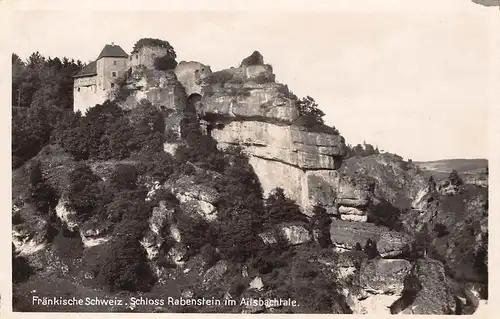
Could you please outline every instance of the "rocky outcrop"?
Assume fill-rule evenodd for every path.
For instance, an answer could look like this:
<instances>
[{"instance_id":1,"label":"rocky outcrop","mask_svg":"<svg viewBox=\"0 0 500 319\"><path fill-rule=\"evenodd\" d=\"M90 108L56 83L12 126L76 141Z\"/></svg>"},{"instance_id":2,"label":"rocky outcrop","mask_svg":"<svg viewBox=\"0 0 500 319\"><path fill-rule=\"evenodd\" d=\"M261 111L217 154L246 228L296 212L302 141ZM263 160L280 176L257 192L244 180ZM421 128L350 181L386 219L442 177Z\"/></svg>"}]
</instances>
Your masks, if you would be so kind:
<instances>
[{"instance_id":1,"label":"rocky outcrop","mask_svg":"<svg viewBox=\"0 0 500 319\"><path fill-rule=\"evenodd\" d=\"M126 95L121 98L115 98L116 102L124 109L131 110L141 106L141 103L146 100L154 106L163 111L165 122L165 134L167 137L167 145L164 147L168 148L172 142L176 141L181 137L180 124L185 114L183 114L187 104L187 97L185 87L178 81L175 71L164 71L154 70L143 67L138 67L133 69L130 75L127 79L124 87L117 87L117 92L122 91L122 93L113 93L115 96Z\"/></svg>"},{"instance_id":2,"label":"rocky outcrop","mask_svg":"<svg viewBox=\"0 0 500 319\"><path fill-rule=\"evenodd\" d=\"M404 286L404 280L409 273L412 267L409 261L402 259L374 259L369 261L366 261L362 264L360 272L360 285L364 292L368 294L388 294L401 296Z\"/></svg>"},{"instance_id":3,"label":"rocky outcrop","mask_svg":"<svg viewBox=\"0 0 500 319\"><path fill-rule=\"evenodd\" d=\"M220 143L222 148L235 144L244 146L245 152L252 156L272 161L276 161L305 170L310 169L337 169L339 164L339 158L343 153L342 149L343 141L341 136L322 133L317 133L307 132L297 127L280 125L255 121L234 121L224 125L223 128L212 131L212 137Z\"/></svg>"},{"instance_id":4,"label":"rocky outcrop","mask_svg":"<svg viewBox=\"0 0 500 319\"><path fill-rule=\"evenodd\" d=\"M219 148L224 149L233 145L239 145L243 147L244 152L250 156L250 163L258 176L265 194L269 194L271 190L277 187L283 188L288 196L295 200L303 207L309 207L318 202L330 207L335 194L335 187L338 183L338 176L335 172L341 161L343 140L341 136L322 133L316 133L306 132L294 126L287 126L255 121L232 121L219 130L213 130L211 134L218 142Z\"/></svg>"},{"instance_id":5,"label":"rocky outcrop","mask_svg":"<svg viewBox=\"0 0 500 319\"><path fill-rule=\"evenodd\" d=\"M50 226L46 220L38 216L35 211L30 205L26 205L16 212L20 218L22 222L13 226L12 231L12 241L19 256L28 256L36 253L45 248L48 242L48 237L50 233Z\"/></svg>"},{"instance_id":6,"label":"rocky outcrop","mask_svg":"<svg viewBox=\"0 0 500 319\"><path fill-rule=\"evenodd\" d=\"M380 238L377 242L377 249L381 257L384 258L407 257L403 255L410 253L411 246L414 239L410 234L403 233L401 232L389 231L381 234Z\"/></svg>"},{"instance_id":7,"label":"rocky outcrop","mask_svg":"<svg viewBox=\"0 0 500 319\"><path fill-rule=\"evenodd\" d=\"M456 314L456 301L450 283L445 274L445 270L443 264L436 260L426 258L417 260L406 280L402 299L406 299L409 304L402 312L404 314L420 314L427 315L450 314Z\"/></svg>"},{"instance_id":8,"label":"rocky outcrop","mask_svg":"<svg viewBox=\"0 0 500 319\"><path fill-rule=\"evenodd\" d=\"M163 235L161 231L165 224L173 221L174 210L166 207L165 201L160 201L159 207L154 207L152 211L151 217L149 219L149 228L141 242L147 253L149 260L153 260L157 256L162 245L164 241Z\"/></svg>"},{"instance_id":9,"label":"rocky outcrop","mask_svg":"<svg viewBox=\"0 0 500 319\"><path fill-rule=\"evenodd\" d=\"M264 244L268 245L277 244L279 239L283 239L286 244L290 246L304 244L312 240L311 234L309 230L301 223L295 224L290 222L286 223L283 223L275 226L275 228L263 232L259 234L259 236Z\"/></svg>"},{"instance_id":10,"label":"rocky outcrop","mask_svg":"<svg viewBox=\"0 0 500 319\"><path fill-rule=\"evenodd\" d=\"M308 229L301 225L293 225L287 224L289 225L284 225L280 227L281 233L283 237L289 245L296 245L303 244L310 241L311 239L310 233Z\"/></svg>"},{"instance_id":11,"label":"rocky outcrop","mask_svg":"<svg viewBox=\"0 0 500 319\"><path fill-rule=\"evenodd\" d=\"M352 157L344 161L340 171L343 175L350 176L369 176L374 182L373 192L375 197L387 200L393 205L397 207L404 208L409 207L412 201L414 200L421 189L427 186L427 181L417 166L403 161L402 157L389 153L382 153L384 154L373 155L365 157Z\"/></svg>"},{"instance_id":12,"label":"rocky outcrop","mask_svg":"<svg viewBox=\"0 0 500 319\"><path fill-rule=\"evenodd\" d=\"M351 308L355 314L390 314L390 308L402 295L404 287L404 281L412 267L409 261L402 259L396 259L390 260L377 258L370 260L364 260L360 268L358 280L359 290L357 294L350 294Z\"/></svg>"},{"instance_id":13,"label":"rocky outcrop","mask_svg":"<svg viewBox=\"0 0 500 319\"><path fill-rule=\"evenodd\" d=\"M229 265L227 261L223 260L221 260L216 263L216 264L206 271L206 272L203 279L203 284L206 286L216 283L222 280L223 276L225 275L229 268Z\"/></svg>"},{"instance_id":14,"label":"rocky outcrop","mask_svg":"<svg viewBox=\"0 0 500 319\"><path fill-rule=\"evenodd\" d=\"M188 213L192 213L200 215L203 218L208 221L214 221L217 217L217 210L215 205L219 199L219 195L216 190L207 185L201 184L195 181L195 176L182 176L182 177L174 180L170 180L165 183L165 188L173 194L179 201L183 209Z\"/></svg>"},{"instance_id":15,"label":"rocky outcrop","mask_svg":"<svg viewBox=\"0 0 500 319\"><path fill-rule=\"evenodd\" d=\"M355 250L357 243L359 243L363 248L369 239L376 243L380 239L382 234L389 231L389 229L385 227L375 225L370 223L354 222L339 220L332 220L330 231L331 241L335 247L341 250Z\"/></svg>"},{"instance_id":16,"label":"rocky outcrop","mask_svg":"<svg viewBox=\"0 0 500 319\"><path fill-rule=\"evenodd\" d=\"M262 84L248 83L227 85L223 88L215 89L213 93L204 97L202 101L204 113L215 115L220 119L235 119L239 118L259 120L269 122L281 122L291 124L298 116L298 111L295 105L296 101L288 96L287 89L283 84L277 83L268 83Z\"/></svg>"},{"instance_id":17,"label":"rocky outcrop","mask_svg":"<svg viewBox=\"0 0 500 319\"><path fill-rule=\"evenodd\" d=\"M187 96L194 94L202 95L204 92L203 80L209 76L212 72L210 66L198 62L192 61L180 61L175 70L175 74L177 78L182 85L185 89Z\"/></svg>"}]
</instances>

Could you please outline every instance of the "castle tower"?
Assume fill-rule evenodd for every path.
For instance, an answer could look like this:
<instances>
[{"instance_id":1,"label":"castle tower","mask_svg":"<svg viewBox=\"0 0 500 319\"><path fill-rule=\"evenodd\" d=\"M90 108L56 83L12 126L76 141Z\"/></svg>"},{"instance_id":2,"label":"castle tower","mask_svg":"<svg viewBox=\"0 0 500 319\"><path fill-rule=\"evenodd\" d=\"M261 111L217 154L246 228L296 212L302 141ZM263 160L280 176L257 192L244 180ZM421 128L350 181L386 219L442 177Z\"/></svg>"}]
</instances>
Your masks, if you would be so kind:
<instances>
[{"instance_id":1,"label":"castle tower","mask_svg":"<svg viewBox=\"0 0 500 319\"><path fill-rule=\"evenodd\" d=\"M114 86L114 81L124 73L128 67L128 54L119 46L113 43L105 45L95 62L90 63L81 70L74 78L74 111L81 111L84 115L87 109L97 104L102 104L107 98L108 91Z\"/></svg>"}]
</instances>

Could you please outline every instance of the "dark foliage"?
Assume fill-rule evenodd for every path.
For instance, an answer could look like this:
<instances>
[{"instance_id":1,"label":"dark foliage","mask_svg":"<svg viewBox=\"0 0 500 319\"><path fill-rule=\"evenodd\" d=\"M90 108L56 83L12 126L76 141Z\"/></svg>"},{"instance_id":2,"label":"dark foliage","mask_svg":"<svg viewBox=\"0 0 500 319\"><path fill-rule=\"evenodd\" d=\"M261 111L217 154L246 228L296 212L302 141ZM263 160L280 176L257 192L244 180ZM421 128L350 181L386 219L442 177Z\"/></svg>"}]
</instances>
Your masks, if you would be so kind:
<instances>
[{"instance_id":1,"label":"dark foliage","mask_svg":"<svg viewBox=\"0 0 500 319\"><path fill-rule=\"evenodd\" d=\"M82 222L86 221L95 215L99 213L99 209L103 203L104 198L99 186L100 178L94 174L90 168L83 164L79 164L74 170L70 172L70 183L68 195L68 201L69 207L75 211L80 221Z\"/></svg>"},{"instance_id":2,"label":"dark foliage","mask_svg":"<svg viewBox=\"0 0 500 319\"><path fill-rule=\"evenodd\" d=\"M377 155L380 154L378 147L375 147L371 144L364 142L363 141L363 145L359 144L353 146L347 143L344 147L344 159L350 158L355 156L360 157L365 157L373 155Z\"/></svg>"},{"instance_id":3,"label":"dark foliage","mask_svg":"<svg viewBox=\"0 0 500 319\"><path fill-rule=\"evenodd\" d=\"M137 180L137 174L135 166L131 165L120 164L115 167L115 169L110 178L110 182L112 186L116 189L121 190L132 190L137 188L136 182Z\"/></svg>"},{"instance_id":4,"label":"dark foliage","mask_svg":"<svg viewBox=\"0 0 500 319\"><path fill-rule=\"evenodd\" d=\"M277 188L273 190L265 201L265 208L263 218L265 228L266 227L273 226L278 224L282 222L286 222L297 221L308 223L309 222L306 215L302 214L300 208L294 200L287 198L282 188Z\"/></svg>"},{"instance_id":5,"label":"dark foliage","mask_svg":"<svg viewBox=\"0 0 500 319\"><path fill-rule=\"evenodd\" d=\"M154 62L154 66L156 70L166 71L170 70L175 69L177 65L177 61L172 57L170 55L166 55L161 57L156 58Z\"/></svg>"},{"instance_id":6,"label":"dark foliage","mask_svg":"<svg viewBox=\"0 0 500 319\"><path fill-rule=\"evenodd\" d=\"M332 244L330 236L330 226L332 221L331 217L327 214L326 210L321 206L315 206L313 209L313 216L311 220L312 229L317 229L319 232L318 243L320 247L325 248L331 246Z\"/></svg>"},{"instance_id":7,"label":"dark foliage","mask_svg":"<svg viewBox=\"0 0 500 319\"><path fill-rule=\"evenodd\" d=\"M205 244L201 249L201 255L203 260L206 264L207 267L210 267L214 265L220 258L220 257L217 252L215 247L210 244Z\"/></svg>"},{"instance_id":8,"label":"dark foliage","mask_svg":"<svg viewBox=\"0 0 500 319\"><path fill-rule=\"evenodd\" d=\"M363 250L368 257L368 259L372 259L378 256L379 254L377 249L376 242L370 239L368 239Z\"/></svg>"},{"instance_id":9,"label":"dark foliage","mask_svg":"<svg viewBox=\"0 0 500 319\"><path fill-rule=\"evenodd\" d=\"M155 47L166 48L168 52L167 53L171 58L175 59L177 56L175 51L168 41L163 40L154 38L142 38L135 43L133 48L132 53L133 54L137 53L142 47Z\"/></svg>"},{"instance_id":10,"label":"dark foliage","mask_svg":"<svg viewBox=\"0 0 500 319\"><path fill-rule=\"evenodd\" d=\"M400 219L401 213L400 209L392 205L389 201L385 200L380 200L378 204L374 205L371 205L368 214L368 221L377 225L382 225L387 227L392 230L396 230L397 231L402 229L402 223Z\"/></svg>"},{"instance_id":11,"label":"dark foliage","mask_svg":"<svg viewBox=\"0 0 500 319\"><path fill-rule=\"evenodd\" d=\"M117 289L134 292L139 291L149 291L155 282L154 276L147 262L146 252L138 241L132 238L124 237L118 237L111 245L107 252L106 257L101 265L97 278L103 285L113 290Z\"/></svg>"},{"instance_id":12,"label":"dark foliage","mask_svg":"<svg viewBox=\"0 0 500 319\"><path fill-rule=\"evenodd\" d=\"M16 254L14 244L12 244L12 277L13 283L18 283L26 281L29 277L35 273L34 268L30 265L28 260L24 257Z\"/></svg>"},{"instance_id":13,"label":"dark foliage","mask_svg":"<svg viewBox=\"0 0 500 319\"><path fill-rule=\"evenodd\" d=\"M231 72L227 70L220 70L222 71L217 71L210 74L205 80L208 84L225 86L223 85L233 80L234 76L235 75Z\"/></svg>"},{"instance_id":14,"label":"dark foliage","mask_svg":"<svg viewBox=\"0 0 500 319\"><path fill-rule=\"evenodd\" d=\"M59 144L74 156L76 160L83 160L92 159L97 160L124 159L136 153L151 154L163 151L163 141L164 120L160 111L149 104L141 104L131 115L131 121L127 118L125 112L114 102L107 101L101 105L90 108L83 118L77 114L72 116L68 115L65 122L60 125L54 132L53 141Z\"/></svg>"},{"instance_id":15,"label":"dark foliage","mask_svg":"<svg viewBox=\"0 0 500 319\"><path fill-rule=\"evenodd\" d=\"M190 250L197 251L207 243L215 243L215 239L216 235L213 229L210 224L200 217L194 217L188 216L184 214L179 214L177 217L177 226L182 236L183 243L187 246Z\"/></svg>"},{"instance_id":16,"label":"dark foliage","mask_svg":"<svg viewBox=\"0 0 500 319\"><path fill-rule=\"evenodd\" d=\"M434 229L432 229L436 232L436 236L439 238L443 237L449 234L448 230L447 229L446 225L445 225L441 223L438 223L434 225Z\"/></svg>"},{"instance_id":17,"label":"dark foliage","mask_svg":"<svg viewBox=\"0 0 500 319\"><path fill-rule=\"evenodd\" d=\"M32 165L30 173L30 199L33 203L37 209L37 210L46 215L52 210L56 207L58 199L58 195L55 189L49 184L47 182L42 173L41 168L40 162L36 161Z\"/></svg>"},{"instance_id":18,"label":"dark foliage","mask_svg":"<svg viewBox=\"0 0 500 319\"><path fill-rule=\"evenodd\" d=\"M334 135L338 135L339 133L335 127L331 127L325 124L323 118L325 114L319 107L313 97L307 96L303 98L296 101L297 108L299 112L299 116L292 124L303 127L309 131L313 132L333 134Z\"/></svg>"},{"instance_id":19,"label":"dark foliage","mask_svg":"<svg viewBox=\"0 0 500 319\"><path fill-rule=\"evenodd\" d=\"M34 156L49 142L51 132L67 112L71 112L73 105L73 77L83 66L81 62L72 60L55 58L45 58L39 52L35 52L26 61L22 61L16 54L12 54L12 103L19 108L25 108L27 112L14 112L12 120L12 162L13 168L17 168Z\"/></svg>"},{"instance_id":20,"label":"dark foliage","mask_svg":"<svg viewBox=\"0 0 500 319\"><path fill-rule=\"evenodd\" d=\"M463 181L461 177L459 176L458 172L454 169L449 175L448 179L452 185L456 186L460 186L463 185Z\"/></svg>"},{"instance_id":21,"label":"dark foliage","mask_svg":"<svg viewBox=\"0 0 500 319\"><path fill-rule=\"evenodd\" d=\"M65 56L63 59L46 57L42 56L38 51L31 54L26 61L22 61L21 58L14 53L12 55L12 104L19 107L42 106L56 106L62 109L71 110L73 106L73 76L81 70L84 66L81 61L68 60Z\"/></svg>"}]
</instances>

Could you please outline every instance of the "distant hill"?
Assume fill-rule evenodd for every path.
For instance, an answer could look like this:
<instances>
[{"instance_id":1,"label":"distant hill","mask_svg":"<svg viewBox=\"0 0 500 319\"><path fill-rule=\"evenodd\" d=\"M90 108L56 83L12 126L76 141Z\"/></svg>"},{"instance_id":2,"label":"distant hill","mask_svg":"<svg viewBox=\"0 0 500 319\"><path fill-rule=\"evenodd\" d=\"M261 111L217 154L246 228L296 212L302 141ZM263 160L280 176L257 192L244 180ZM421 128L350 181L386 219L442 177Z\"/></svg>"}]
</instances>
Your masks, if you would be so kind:
<instances>
[{"instance_id":1,"label":"distant hill","mask_svg":"<svg viewBox=\"0 0 500 319\"><path fill-rule=\"evenodd\" d=\"M479 173L485 170L488 166L488 159L444 159L446 160L441 160L421 162L413 162L420 167L425 175L428 176L432 175L439 180L447 177L450 172L454 169L460 174L465 174L463 175Z\"/></svg>"}]
</instances>

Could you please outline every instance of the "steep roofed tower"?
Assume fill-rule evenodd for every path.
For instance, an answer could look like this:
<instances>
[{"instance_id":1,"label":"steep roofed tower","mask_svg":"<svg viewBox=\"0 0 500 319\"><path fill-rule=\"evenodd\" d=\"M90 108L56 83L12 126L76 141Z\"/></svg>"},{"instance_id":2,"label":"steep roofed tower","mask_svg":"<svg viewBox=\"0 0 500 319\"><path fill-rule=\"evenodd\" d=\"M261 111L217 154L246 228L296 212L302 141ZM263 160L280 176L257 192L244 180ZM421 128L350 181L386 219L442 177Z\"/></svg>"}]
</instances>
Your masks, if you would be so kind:
<instances>
[{"instance_id":1,"label":"steep roofed tower","mask_svg":"<svg viewBox=\"0 0 500 319\"><path fill-rule=\"evenodd\" d=\"M114 86L114 81L126 71L128 66L128 54L118 45L112 43L104 46L96 60L90 63L79 72L74 78L74 112L80 110L84 115L87 109L97 104L102 104L107 98L108 90Z\"/></svg>"}]
</instances>

